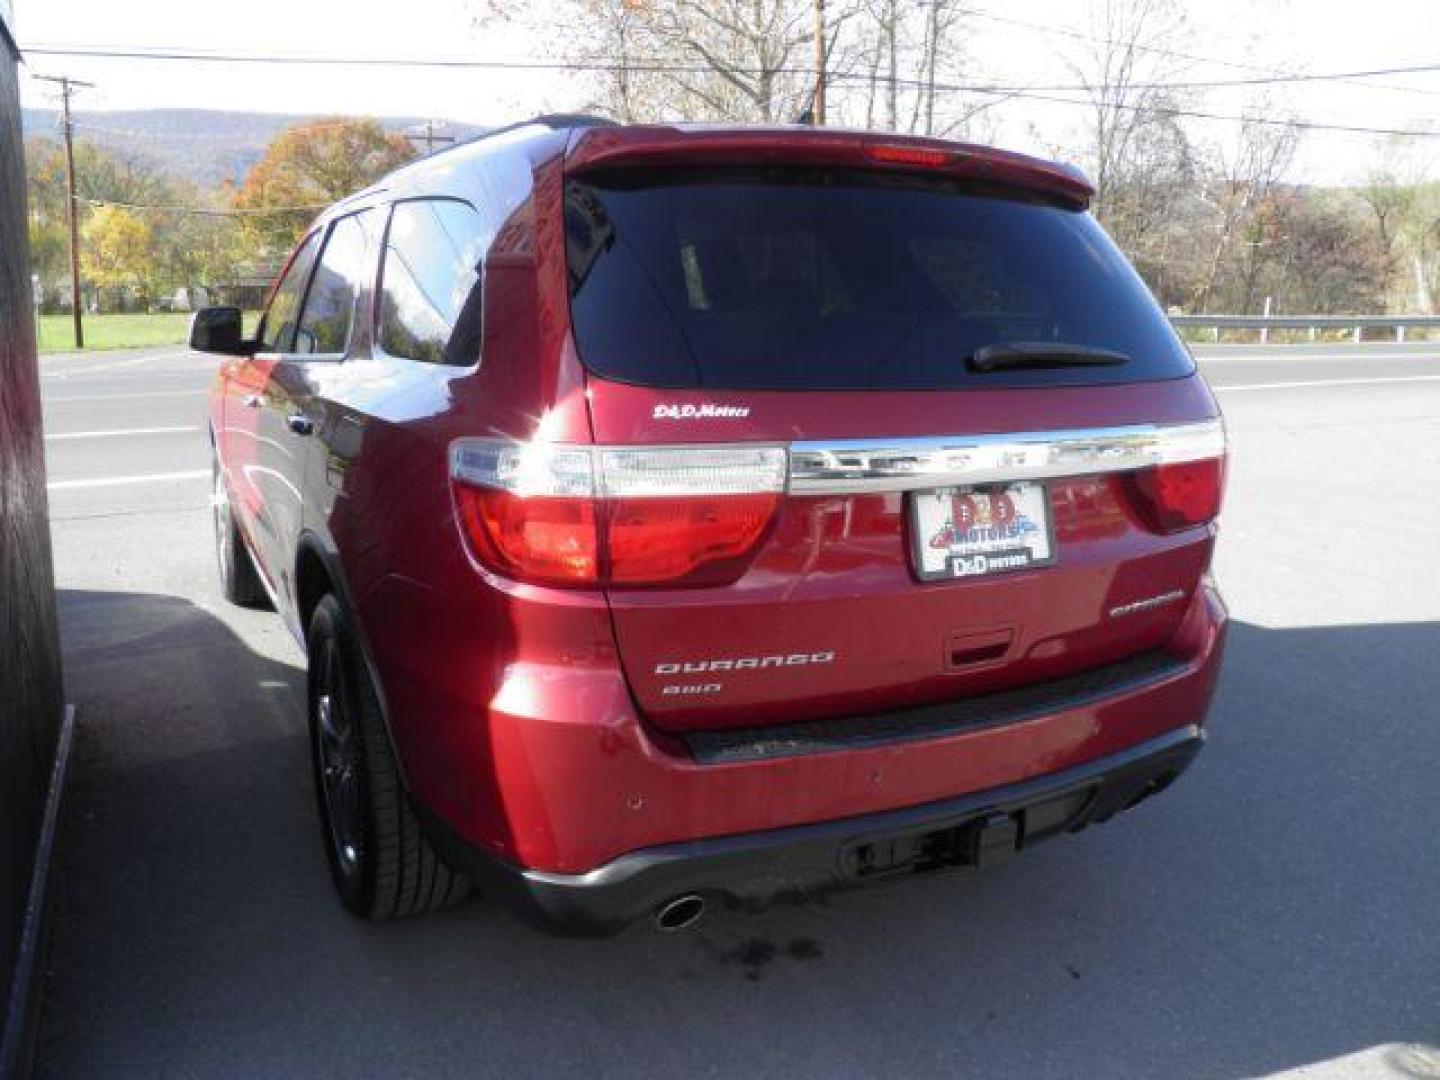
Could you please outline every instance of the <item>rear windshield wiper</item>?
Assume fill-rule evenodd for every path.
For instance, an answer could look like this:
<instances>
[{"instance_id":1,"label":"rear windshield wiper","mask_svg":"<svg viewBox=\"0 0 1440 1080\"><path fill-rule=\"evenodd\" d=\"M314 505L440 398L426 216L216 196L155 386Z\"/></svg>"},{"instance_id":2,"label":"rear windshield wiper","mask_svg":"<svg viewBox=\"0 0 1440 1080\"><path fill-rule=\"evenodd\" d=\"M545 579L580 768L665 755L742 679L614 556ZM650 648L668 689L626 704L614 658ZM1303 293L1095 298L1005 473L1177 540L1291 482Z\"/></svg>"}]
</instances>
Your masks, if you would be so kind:
<instances>
[{"instance_id":1,"label":"rear windshield wiper","mask_svg":"<svg viewBox=\"0 0 1440 1080\"><path fill-rule=\"evenodd\" d=\"M1007 342L983 346L967 359L967 366L975 371L984 373L1029 368L1055 368L1079 366L1118 366L1129 362L1129 357L1122 353L1079 345L1049 342Z\"/></svg>"}]
</instances>

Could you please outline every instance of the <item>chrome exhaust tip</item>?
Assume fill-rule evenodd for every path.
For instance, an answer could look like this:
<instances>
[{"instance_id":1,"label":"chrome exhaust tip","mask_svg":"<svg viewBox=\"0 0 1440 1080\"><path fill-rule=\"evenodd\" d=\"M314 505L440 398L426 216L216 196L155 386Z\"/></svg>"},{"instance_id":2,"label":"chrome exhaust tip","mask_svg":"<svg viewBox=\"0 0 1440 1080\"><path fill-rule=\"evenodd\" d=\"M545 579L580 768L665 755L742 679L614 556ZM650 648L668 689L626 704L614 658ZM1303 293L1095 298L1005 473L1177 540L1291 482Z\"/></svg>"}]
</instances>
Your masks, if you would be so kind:
<instances>
[{"instance_id":1,"label":"chrome exhaust tip","mask_svg":"<svg viewBox=\"0 0 1440 1080\"><path fill-rule=\"evenodd\" d=\"M659 932L674 933L691 928L700 922L706 910L706 901L701 895L691 893L678 896L662 904L656 911L654 917L654 925Z\"/></svg>"}]
</instances>

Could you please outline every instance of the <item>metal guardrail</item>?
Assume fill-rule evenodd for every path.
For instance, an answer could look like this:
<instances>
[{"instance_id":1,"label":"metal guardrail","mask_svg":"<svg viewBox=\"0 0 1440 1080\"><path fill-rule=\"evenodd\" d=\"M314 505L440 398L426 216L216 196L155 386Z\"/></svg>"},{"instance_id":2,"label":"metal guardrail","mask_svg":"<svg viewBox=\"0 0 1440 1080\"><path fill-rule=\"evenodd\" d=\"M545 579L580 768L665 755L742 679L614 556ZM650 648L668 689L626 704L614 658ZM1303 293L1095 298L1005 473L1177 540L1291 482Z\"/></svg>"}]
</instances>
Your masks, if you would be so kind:
<instances>
[{"instance_id":1,"label":"metal guardrail","mask_svg":"<svg viewBox=\"0 0 1440 1080\"><path fill-rule=\"evenodd\" d=\"M1380 317L1340 316L1240 316L1218 315L1182 315L1169 317L1176 328L1210 328L1213 341L1218 341L1222 330L1258 330L1262 344L1267 341L1270 330L1308 330L1309 341L1317 341L1317 332L1326 329L1349 330L1355 342L1362 341L1365 329L1380 329L1393 330L1396 342L1404 342L1407 329L1440 330L1440 316Z\"/></svg>"}]
</instances>

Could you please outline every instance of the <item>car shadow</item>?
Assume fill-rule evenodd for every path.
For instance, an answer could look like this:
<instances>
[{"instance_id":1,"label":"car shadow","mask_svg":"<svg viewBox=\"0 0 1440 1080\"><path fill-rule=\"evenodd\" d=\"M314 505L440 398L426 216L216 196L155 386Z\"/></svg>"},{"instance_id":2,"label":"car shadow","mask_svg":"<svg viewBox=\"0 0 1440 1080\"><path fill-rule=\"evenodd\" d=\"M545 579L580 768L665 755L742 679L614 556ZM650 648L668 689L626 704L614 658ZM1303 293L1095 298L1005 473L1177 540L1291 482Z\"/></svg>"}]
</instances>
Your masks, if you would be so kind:
<instances>
[{"instance_id":1,"label":"car shadow","mask_svg":"<svg viewBox=\"0 0 1440 1080\"><path fill-rule=\"evenodd\" d=\"M50 1076L161 1075L592 1075L1223 1076L1262 1074L1367 1052L1401 1075L1434 1075L1440 1042L1439 801L1435 799L1440 723L1430 666L1440 651L1440 623L1271 629L1235 623L1206 753L1172 792L1105 826L1040 847L996 872L963 872L755 914L719 913L689 934L661 935L642 925L611 941L556 941L527 930L481 899L441 915L376 927L346 916L331 896L313 813L298 659L254 651L230 624L259 614L217 615L174 596L66 591L60 597L69 690L81 723L61 861L42 1066Z\"/></svg>"}]
</instances>

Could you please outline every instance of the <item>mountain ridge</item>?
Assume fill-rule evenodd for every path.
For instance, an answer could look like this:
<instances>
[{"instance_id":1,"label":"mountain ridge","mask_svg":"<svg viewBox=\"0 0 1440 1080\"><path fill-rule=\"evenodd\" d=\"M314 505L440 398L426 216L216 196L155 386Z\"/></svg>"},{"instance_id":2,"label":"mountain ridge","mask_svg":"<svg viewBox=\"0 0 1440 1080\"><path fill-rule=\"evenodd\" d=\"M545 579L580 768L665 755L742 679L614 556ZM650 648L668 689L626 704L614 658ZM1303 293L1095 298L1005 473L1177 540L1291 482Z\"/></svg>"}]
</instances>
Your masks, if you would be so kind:
<instances>
[{"instance_id":1,"label":"mountain ridge","mask_svg":"<svg viewBox=\"0 0 1440 1080\"><path fill-rule=\"evenodd\" d=\"M336 114L285 114L205 109L170 108L81 112L74 114L75 136L108 150L126 153L168 174L211 188L227 182L238 186L272 140L285 129L303 123L328 118ZM486 127L425 117L375 117L386 130L408 135L423 150L425 126L432 123L436 136L449 136L460 141L485 133ZM54 108L23 108L22 129L25 137L59 138L60 113ZM347 119L371 119L367 117L340 117Z\"/></svg>"}]
</instances>

